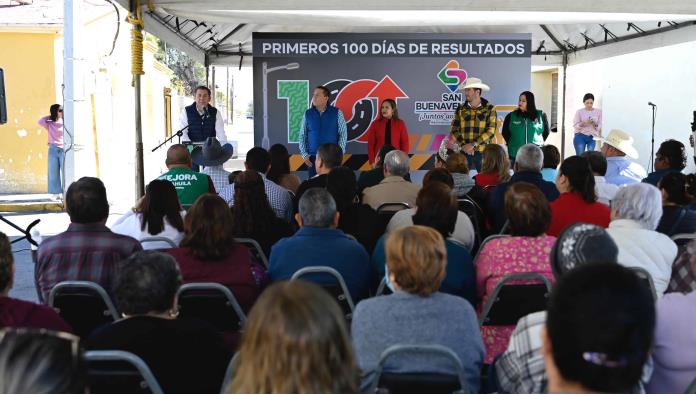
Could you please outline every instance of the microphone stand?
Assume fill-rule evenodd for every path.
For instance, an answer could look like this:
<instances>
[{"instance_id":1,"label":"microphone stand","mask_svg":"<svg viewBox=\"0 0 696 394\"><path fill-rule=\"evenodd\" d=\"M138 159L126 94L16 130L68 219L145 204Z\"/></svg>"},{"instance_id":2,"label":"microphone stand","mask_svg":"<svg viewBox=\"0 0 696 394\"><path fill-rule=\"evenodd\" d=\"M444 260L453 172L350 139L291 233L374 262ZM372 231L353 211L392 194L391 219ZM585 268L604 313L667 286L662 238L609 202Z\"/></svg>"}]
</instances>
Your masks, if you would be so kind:
<instances>
[{"instance_id":1,"label":"microphone stand","mask_svg":"<svg viewBox=\"0 0 696 394\"><path fill-rule=\"evenodd\" d=\"M649 168L650 168L649 172L653 172L654 170L654 155L655 133L655 123L656 109L656 105L649 103L651 107L652 111L652 115L651 136L651 150Z\"/></svg>"},{"instance_id":2,"label":"microphone stand","mask_svg":"<svg viewBox=\"0 0 696 394\"><path fill-rule=\"evenodd\" d=\"M152 149L152 153L153 152L160 148L164 145L172 141L174 137L182 137L183 135L183 131L189 128L189 126L188 125L174 133L168 138L166 140L156 147Z\"/></svg>"}]
</instances>

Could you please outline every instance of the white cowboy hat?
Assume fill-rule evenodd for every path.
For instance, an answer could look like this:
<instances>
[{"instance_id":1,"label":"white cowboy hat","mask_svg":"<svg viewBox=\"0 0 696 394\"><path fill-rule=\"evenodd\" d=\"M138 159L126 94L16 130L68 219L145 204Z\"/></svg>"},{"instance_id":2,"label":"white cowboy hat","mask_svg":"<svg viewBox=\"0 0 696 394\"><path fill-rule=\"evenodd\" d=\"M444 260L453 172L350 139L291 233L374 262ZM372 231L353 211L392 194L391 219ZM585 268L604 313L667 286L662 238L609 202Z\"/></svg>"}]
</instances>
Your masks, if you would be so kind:
<instances>
[{"instance_id":1,"label":"white cowboy hat","mask_svg":"<svg viewBox=\"0 0 696 394\"><path fill-rule=\"evenodd\" d=\"M624 131L619 129L612 129L606 137L606 138L597 137L593 138L597 141L600 141L609 145L619 150L624 153L628 156L634 159L638 159L639 156L637 150L633 146L634 138L630 135Z\"/></svg>"},{"instance_id":2,"label":"white cowboy hat","mask_svg":"<svg viewBox=\"0 0 696 394\"><path fill-rule=\"evenodd\" d=\"M482 82L482 80L478 78L474 77L470 77L466 79L465 83L460 84L458 88L460 90L462 90L468 88L477 88L482 90L483 91L489 91L490 87Z\"/></svg>"}]
</instances>

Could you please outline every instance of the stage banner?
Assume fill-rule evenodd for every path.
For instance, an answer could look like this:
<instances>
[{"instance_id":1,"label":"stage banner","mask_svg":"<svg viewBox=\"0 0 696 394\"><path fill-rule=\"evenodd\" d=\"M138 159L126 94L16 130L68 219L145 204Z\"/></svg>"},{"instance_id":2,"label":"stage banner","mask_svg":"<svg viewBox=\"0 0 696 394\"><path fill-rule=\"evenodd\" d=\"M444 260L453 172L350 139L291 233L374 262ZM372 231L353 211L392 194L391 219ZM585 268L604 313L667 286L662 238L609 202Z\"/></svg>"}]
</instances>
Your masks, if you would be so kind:
<instances>
[{"instance_id":1,"label":"stage banner","mask_svg":"<svg viewBox=\"0 0 696 394\"><path fill-rule=\"evenodd\" d=\"M379 114L379 106L385 98L396 99L399 116L407 125L410 141L411 169L430 169L441 141L449 135L450 125L455 108L465 100L463 91L457 89L469 77L479 78L492 89L481 95L496 106L500 131L504 116L516 108L520 92L530 89L531 67L531 34L401 34L253 33L254 123L255 145L267 147L276 143L285 144L292 155L291 166L293 170L305 170L297 148L303 113L311 104L311 97L316 86L324 84L331 92L330 103L342 111L348 125L348 141L344 164L356 170L370 169L367 157L367 129ZM504 142L498 132L499 143Z\"/></svg>"}]
</instances>

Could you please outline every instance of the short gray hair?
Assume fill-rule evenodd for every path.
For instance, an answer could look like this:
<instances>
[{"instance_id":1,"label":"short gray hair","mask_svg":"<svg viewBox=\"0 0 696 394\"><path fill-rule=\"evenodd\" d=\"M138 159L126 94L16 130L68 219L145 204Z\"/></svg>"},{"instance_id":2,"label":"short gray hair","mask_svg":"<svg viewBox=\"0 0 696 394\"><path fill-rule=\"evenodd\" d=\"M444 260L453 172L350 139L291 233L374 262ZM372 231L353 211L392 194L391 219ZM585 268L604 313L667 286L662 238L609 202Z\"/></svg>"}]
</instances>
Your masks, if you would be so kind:
<instances>
[{"instance_id":1,"label":"short gray hair","mask_svg":"<svg viewBox=\"0 0 696 394\"><path fill-rule=\"evenodd\" d=\"M336 211L336 205L335 201L329 192L323 188L309 188L302 196L299 201L299 212L303 226L308 227L328 228L332 225Z\"/></svg>"},{"instance_id":2,"label":"short gray hair","mask_svg":"<svg viewBox=\"0 0 696 394\"><path fill-rule=\"evenodd\" d=\"M543 166L543 151L537 146L533 144L526 144L519 148L515 161L519 171L531 171L540 172Z\"/></svg>"},{"instance_id":3,"label":"short gray hair","mask_svg":"<svg viewBox=\"0 0 696 394\"><path fill-rule=\"evenodd\" d=\"M400 176L402 177L409 173L409 158L407 154L400 150L394 150L386 154L385 159L384 166L389 174L395 176Z\"/></svg>"},{"instance_id":4,"label":"short gray hair","mask_svg":"<svg viewBox=\"0 0 696 394\"><path fill-rule=\"evenodd\" d=\"M644 183L638 183L626 186L620 188L611 202L611 207L616 219L628 219L633 220L641 224L645 229L654 230L657 228L663 212L661 194L658 188L650 184Z\"/></svg>"}]
</instances>

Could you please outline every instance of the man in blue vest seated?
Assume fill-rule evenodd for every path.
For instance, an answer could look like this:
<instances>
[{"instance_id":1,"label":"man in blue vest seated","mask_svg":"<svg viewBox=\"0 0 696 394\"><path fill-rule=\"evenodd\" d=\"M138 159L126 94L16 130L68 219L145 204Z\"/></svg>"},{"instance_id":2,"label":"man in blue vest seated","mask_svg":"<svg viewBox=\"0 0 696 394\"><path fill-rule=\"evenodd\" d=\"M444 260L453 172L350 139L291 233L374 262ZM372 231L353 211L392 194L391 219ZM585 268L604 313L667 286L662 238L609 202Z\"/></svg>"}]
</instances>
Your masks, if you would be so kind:
<instances>
[{"instance_id":1,"label":"man in blue vest seated","mask_svg":"<svg viewBox=\"0 0 696 394\"><path fill-rule=\"evenodd\" d=\"M312 106L306 110L303 116L299 137L299 151L304 161L308 168L308 174L309 178L313 177L316 173L314 163L318 147L323 144L328 143L338 144L343 152L345 152L347 137L347 128L345 119L341 111L337 108L329 104L330 92L325 86L319 86L315 88L312 100Z\"/></svg>"},{"instance_id":2,"label":"man in blue vest seated","mask_svg":"<svg viewBox=\"0 0 696 394\"><path fill-rule=\"evenodd\" d=\"M201 143L205 142L208 137L216 137L223 146L227 141L221 112L209 104L211 99L211 93L210 89L204 86L198 86L195 91L195 102L189 106L185 107L180 116L180 128L188 127L188 129L183 131L182 142L196 142Z\"/></svg>"}]
</instances>

